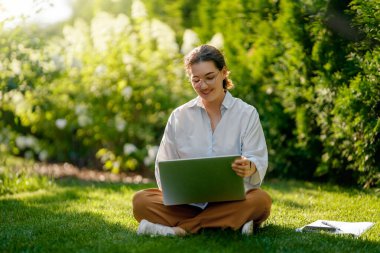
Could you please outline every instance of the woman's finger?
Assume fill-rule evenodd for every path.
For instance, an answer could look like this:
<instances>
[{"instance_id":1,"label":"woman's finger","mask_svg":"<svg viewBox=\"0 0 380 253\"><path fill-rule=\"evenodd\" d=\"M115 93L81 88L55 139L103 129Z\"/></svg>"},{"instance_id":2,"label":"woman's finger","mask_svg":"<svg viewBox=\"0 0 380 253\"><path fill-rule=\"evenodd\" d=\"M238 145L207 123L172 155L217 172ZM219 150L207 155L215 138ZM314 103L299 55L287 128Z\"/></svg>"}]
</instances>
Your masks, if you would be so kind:
<instances>
[{"instance_id":1,"label":"woman's finger","mask_svg":"<svg viewBox=\"0 0 380 253\"><path fill-rule=\"evenodd\" d=\"M250 165L249 161L245 161L240 163L237 162L233 163L232 166L233 167L247 169L251 168L250 167Z\"/></svg>"},{"instance_id":2,"label":"woman's finger","mask_svg":"<svg viewBox=\"0 0 380 253\"><path fill-rule=\"evenodd\" d=\"M239 160L235 160L234 164L235 163L237 165L241 165L241 166L249 164L249 160L244 159L246 160L241 159Z\"/></svg>"},{"instance_id":3,"label":"woman's finger","mask_svg":"<svg viewBox=\"0 0 380 253\"><path fill-rule=\"evenodd\" d=\"M250 176L251 171L249 169L243 168L233 168L233 169L238 176L243 177Z\"/></svg>"}]
</instances>

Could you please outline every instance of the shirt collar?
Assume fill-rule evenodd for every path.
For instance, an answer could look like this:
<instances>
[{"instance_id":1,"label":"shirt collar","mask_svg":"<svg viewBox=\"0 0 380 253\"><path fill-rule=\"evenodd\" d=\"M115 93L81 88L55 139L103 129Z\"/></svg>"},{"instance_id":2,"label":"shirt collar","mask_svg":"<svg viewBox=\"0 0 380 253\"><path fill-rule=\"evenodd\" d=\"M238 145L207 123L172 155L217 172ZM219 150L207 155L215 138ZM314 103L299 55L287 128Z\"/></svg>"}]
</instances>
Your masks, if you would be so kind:
<instances>
[{"instance_id":1,"label":"shirt collar","mask_svg":"<svg viewBox=\"0 0 380 253\"><path fill-rule=\"evenodd\" d=\"M227 109L232 106L234 100L233 97L229 91L226 91L226 94L222 103L222 106ZM200 97L198 96L190 103L190 107L192 107L196 106L204 108L204 106Z\"/></svg>"}]
</instances>

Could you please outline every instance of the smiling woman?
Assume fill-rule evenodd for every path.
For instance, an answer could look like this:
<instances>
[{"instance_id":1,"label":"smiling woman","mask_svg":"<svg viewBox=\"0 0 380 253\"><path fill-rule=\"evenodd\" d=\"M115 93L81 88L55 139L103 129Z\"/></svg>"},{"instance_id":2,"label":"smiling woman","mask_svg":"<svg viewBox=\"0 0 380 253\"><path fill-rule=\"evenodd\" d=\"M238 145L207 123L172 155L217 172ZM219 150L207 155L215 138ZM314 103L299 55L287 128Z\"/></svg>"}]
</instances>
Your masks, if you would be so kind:
<instances>
[{"instance_id":1,"label":"smiling woman","mask_svg":"<svg viewBox=\"0 0 380 253\"><path fill-rule=\"evenodd\" d=\"M4 0L0 2L0 22L4 22L4 27L8 28L12 28L24 22L27 23L37 23L41 25L51 24L62 21L67 19L71 16L72 12L69 0L54 0L56 1L48 0Z\"/></svg>"},{"instance_id":2,"label":"smiling woman","mask_svg":"<svg viewBox=\"0 0 380 253\"><path fill-rule=\"evenodd\" d=\"M193 49L184 58L186 72L195 91L198 96L192 100L176 108L171 114L168 121L157 153L155 171L158 188L139 191L133 196L133 213L139 224L137 234L160 235L175 235L194 234L206 228L230 228L234 230L241 230L242 234L249 235L253 233L253 229L261 225L269 216L272 201L269 195L260 188L268 166L268 157L265 139L257 111L254 107L231 95L228 90L232 87L232 82L228 78L228 70L223 53L213 46L205 44ZM163 201L159 161L233 155L238 153L238 157L231 163L231 172L244 179L245 193L245 199L240 201L234 201L202 203L187 203L183 205L166 205ZM212 201L210 198L204 201Z\"/></svg>"}]
</instances>

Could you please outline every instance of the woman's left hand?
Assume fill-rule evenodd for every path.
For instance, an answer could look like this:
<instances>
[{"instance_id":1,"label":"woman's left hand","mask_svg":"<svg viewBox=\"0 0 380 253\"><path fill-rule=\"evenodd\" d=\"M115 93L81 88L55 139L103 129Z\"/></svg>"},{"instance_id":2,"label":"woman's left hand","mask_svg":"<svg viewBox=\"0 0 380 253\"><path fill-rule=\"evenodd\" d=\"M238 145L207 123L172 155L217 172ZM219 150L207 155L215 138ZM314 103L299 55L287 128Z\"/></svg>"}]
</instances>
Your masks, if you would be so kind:
<instances>
[{"instance_id":1,"label":"woman's left hand","mask_svg":"<svg viewBox=\"0 0 380 253\"><path fill-rule=\"evenodd\" d=\"M253 163L245 157L243 156L241 157L236 159L232 164L232 169L235 171L238 176L243 177L248 177L254 174L256 171L257 170L255 164Z\"/></svg>"}]
</instances>

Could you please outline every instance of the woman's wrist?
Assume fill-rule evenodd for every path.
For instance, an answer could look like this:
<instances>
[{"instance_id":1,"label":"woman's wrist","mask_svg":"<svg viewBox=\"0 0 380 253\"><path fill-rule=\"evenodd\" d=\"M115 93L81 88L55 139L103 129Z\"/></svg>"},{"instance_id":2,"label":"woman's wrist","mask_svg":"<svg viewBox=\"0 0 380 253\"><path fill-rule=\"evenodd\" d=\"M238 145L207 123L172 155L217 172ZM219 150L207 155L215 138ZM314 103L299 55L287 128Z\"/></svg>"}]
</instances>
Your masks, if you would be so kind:
<instances>
[{"instance_id":1,"label":"woman's wrist","mask_svg":"<svg viewBox=\"0 0 380 253\"><path fill-rule=\"evenodd\" d=\"M257 169L255 163L254 163L251 161L250 160L249 166L252 171L253 169L253 173L252 174L256 173Z\"/></svg>"}]
</instances>

